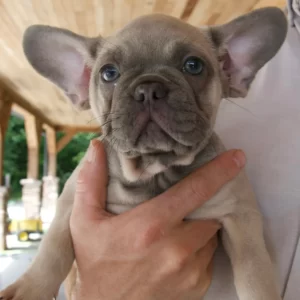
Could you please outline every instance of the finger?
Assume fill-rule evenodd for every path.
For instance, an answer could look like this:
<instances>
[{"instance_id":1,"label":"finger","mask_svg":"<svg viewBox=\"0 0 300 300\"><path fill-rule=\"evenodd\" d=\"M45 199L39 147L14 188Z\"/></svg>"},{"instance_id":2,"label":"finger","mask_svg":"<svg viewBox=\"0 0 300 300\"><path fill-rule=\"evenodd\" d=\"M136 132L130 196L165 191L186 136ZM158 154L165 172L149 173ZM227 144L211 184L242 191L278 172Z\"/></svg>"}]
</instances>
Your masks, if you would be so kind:
<instances>
[{"instance_id":1,"label":"finger","mask_svg":"<svg viewBox=\"0 0 300 300\"><path fill-rule=\"evenodd\" d=\"M107 192L107 185L108 181L107 168L106 155L104 147L101 142L97 140L93 140L90 145L77 179L75 197L72 215L76 217L78 215L78 221L81 220L85 222L88 220L99 220L106 214L105 209L105 204Z\"/></svg>"},{"instance_id":2,"label":"finger","mask_svg":"<svg viewBox=\"0 0 300 300\"><path fill-rule=\"evenodd\" d=\"M215 234L206 244L205 246L196 253L196 260L195 265L197 265L200 271L201 269L202 271L203 272L207 271L207 274L211 274L212 270L212 259L217 248L218 242L217 236Z\"/></svg>"},{"instance_id":3,"label":"finger","mask_svg":"<svg viewBox=\"0 0 300 300\"><path fill-rule=\"evenodd\" d=\"M176 245L176 249L183 252L188 255L196 254L200 249L205 248L209 241L215 236L217 232L220 228L220 225L215 221L207 221L199 220L197 221L192 221L184 224L177 229L174 230L174 234L171 234L169 240L170 246Z\"/></svg>"},{"instance_id":4,"label":"finger","mask_svg":"<svg viewBox=\"0 0 300 300\"><path fill-rule=\"evenodd\" d=\"M245 164L245 154L240 150L231 150L222 154L191 174L171 188L162 194L149 201L146 202L137 207L136 210L140 210L139 213L146 214L145 217L164 219L167 223L180 221L183 219L190 213L200 206L206 201L213 197L222 187L224 185L233 179L238 174Z\"/></svg>"},{"instance_id":5,"label":"finger","mask_svg":"<svg viewBox=\"0 0 300 300\"><path fill-rule=\"evenodd\" d=\"M200 295L205 295L210 285L212 280L213 268L213 258L215 251L217 247L217 237L215 236L208 242L206 246L197 253L196 258L194 262L194 267L198 268L197 272L198 270L198 285L197 283L198 288L197 289Z\"/></svg>"},{"instance_id":6,"label":"finger","mask_svg":"<svg viewBox=\"0 0 300 300\"><path fill-rule=\"evenodd\" d=\"M212 276L212 260L215 250L217 246L217 239L215 235L214 237L210 239L206 245L194 255L190 257L192 258L187 262L185 269L186 273L183 279L185 285L188 290L192 289L197 292L198 297L202 295L204 296L211 282Z\"/></svg>"}]
</instances>

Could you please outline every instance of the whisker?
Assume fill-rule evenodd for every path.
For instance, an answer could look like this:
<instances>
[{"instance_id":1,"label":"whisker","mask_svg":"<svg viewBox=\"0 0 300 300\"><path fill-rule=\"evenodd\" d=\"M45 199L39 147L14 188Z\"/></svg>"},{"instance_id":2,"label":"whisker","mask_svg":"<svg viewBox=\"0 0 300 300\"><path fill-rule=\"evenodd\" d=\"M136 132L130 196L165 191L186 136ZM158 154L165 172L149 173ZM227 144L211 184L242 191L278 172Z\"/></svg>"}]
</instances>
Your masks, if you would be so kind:
<instances>
[{"instance_id":1,"label":"whisker","mask_svg":"<svg viewBox=\"0 0 300 300\"><path fill-rule=\"evenodd\" d=\"M233 101L227 98L223 98L232 104L237 106L250 114L254 117L258 119L258 117L249 110L239 105Z\"/></svg>"},{"instance_id":2,"label":"whisker","mask_svg":"<svg viewBox=\"0 0 300 300\"><path fill-rule=\"evenodd\" d=\"M115 118L115 119L108 120L105 122L99 125L101 127L102 127L111 123L115 120L119 118Z\"/></svg>"}]
</instances>

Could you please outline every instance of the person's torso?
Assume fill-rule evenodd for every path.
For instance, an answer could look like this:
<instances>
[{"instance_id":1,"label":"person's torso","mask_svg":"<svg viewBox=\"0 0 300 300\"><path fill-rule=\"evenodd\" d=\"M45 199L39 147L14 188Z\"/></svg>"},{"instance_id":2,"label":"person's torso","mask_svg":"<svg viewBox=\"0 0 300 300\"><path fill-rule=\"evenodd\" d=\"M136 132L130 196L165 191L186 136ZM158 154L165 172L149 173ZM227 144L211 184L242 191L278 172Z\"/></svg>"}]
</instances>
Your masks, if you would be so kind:
<instances>
[{"instance_id":1,"label":"person's torso","mask_svg":"<svg viewBox=\"0 0 300 300\"><path fill-rule=\"evenodd\" d=\"M262 69L257 76L246 99L229 100L223 100L220 109L216 125L216 130L227 148L242 148L247 154L247 173L255 191L260 208L264 216L266 240L277 269L281 289L284 300L296 300L300 293L300 247L299 243L300 227L300 34L294 29L290 27L287 40L276 57ZM204 300L211 300L228 299L233 300L237 299L233 282L231 267L227 257L221 247L219 248L214 261L214 276L212 284Z\"/></svg>"}]
</instances>

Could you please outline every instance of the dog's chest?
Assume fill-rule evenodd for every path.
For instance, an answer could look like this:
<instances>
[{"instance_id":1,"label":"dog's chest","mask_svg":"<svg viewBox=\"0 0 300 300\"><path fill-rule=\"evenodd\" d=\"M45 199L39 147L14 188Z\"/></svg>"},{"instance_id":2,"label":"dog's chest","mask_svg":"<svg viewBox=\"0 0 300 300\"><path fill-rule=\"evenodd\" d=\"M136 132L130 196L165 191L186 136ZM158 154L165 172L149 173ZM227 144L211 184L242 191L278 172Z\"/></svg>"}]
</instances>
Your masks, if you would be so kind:
<instances>
[{"instance_id":1,"label":"dog's chest","mask_svg":"<svg viewBox=\"0 0 300 300\"><path fill-rule=\"evenodd\" d=\"M211 139L210 143L196 156L194 161L189 166L176 166L172 167L167 170L156 175L148 181L138 181L134 183L129 183L125 181L115 153L111 153L110 162L110 179L108 189L107 206L107 210L115 214L121 213L133 208L138 205L159 195L184 178L201 166L212 159L224 149L220 141L215 134ZM236 201L235 197L231 196L231 186L228 186L202 206L202 207L191 215L191 218L204 218L208 216L220 216L224 212L232 210Z\"/></svg>"},{"instance_id":2,"label":"dog's chest","mask_svg":"<svg viewBox=\"0 0 300 300\"><path fill-rule=\"evenodd\" d=\"M157 175L146 182L139 182L138 184L134 184L124 183L120 178L112 177L111 176L108 188L107 207L108 210L113 213L118 214L128 210L142 203L155 197L162 193L175 184L188 174L179 168L173 168Z\"/></svg>"}]
</instances>

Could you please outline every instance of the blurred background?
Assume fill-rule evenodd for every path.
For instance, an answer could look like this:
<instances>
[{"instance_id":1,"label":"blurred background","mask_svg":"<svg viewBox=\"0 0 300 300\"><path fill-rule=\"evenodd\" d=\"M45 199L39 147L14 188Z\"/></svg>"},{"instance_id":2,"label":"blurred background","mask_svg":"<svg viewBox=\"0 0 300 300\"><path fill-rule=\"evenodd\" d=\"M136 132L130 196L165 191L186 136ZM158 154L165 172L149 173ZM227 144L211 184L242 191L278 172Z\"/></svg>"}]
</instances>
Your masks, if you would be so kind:
<instances>
[{"instance_id":1,"label":"blurred background","mask_svg":"<svg viewBox=\"0 0 300 300\"><path fill-rule=\"evenodd\" d=\"M80 34L92 37L98 35L109 36L136 17L147 14L160 13L171 15L196 26L221 24L254 9L267 6L285 7L285 0L0 0L0 289L10 283L25 270L35 254L39 242L49 226L54 215L57 199L65 182L78 163L92 138L102 133L96 120L89 111L79 112L74 109L59 89L36 73L29 65L22 51L22 36L27 27L34 24L43 24L65 28ZM58 299L65 299L61 293Z\"/></svg>"}]
</instances>

